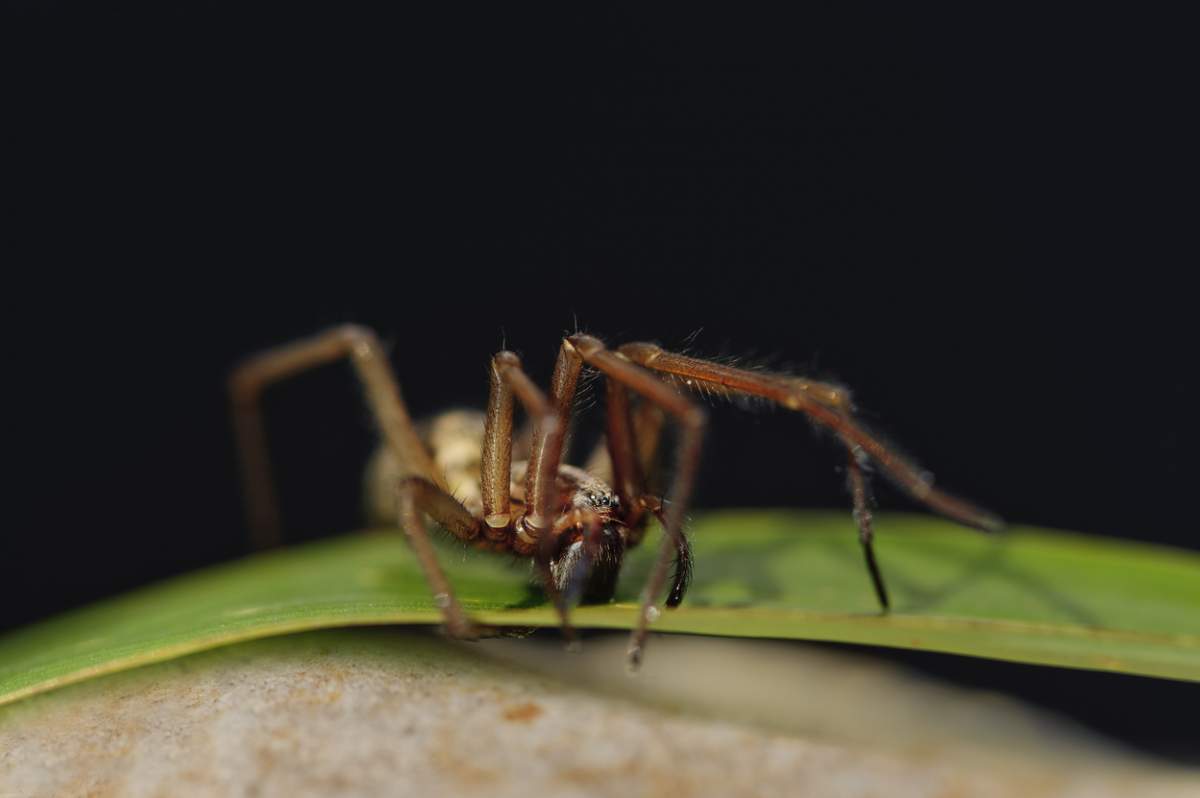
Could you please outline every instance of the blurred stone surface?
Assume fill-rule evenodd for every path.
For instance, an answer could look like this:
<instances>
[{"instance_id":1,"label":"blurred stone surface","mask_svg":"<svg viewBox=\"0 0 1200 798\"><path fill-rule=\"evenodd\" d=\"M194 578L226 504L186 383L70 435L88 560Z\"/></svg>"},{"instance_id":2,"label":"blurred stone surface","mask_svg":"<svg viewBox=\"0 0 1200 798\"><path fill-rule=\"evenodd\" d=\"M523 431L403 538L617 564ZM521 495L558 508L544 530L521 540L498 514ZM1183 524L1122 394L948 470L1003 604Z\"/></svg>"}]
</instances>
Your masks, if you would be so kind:
<instances>
[{"instance_id":1,"label":"blurred stone surface","mask_svg":"<svg viewBox=\"0 0 1200 798\"><path fill-rule=\"evenodd\" d=\"M928 796L1200 796L1198 775L1149 762L1013 702L916 680L862 658L769 643L677 637L656 637L644 673L633 679L623 674L620 639L603 636L590 642L582 656L563 654L559 645L541 640L503 640L471 645L447 642L420 630L375 629L320 632L243 644L96 680L0 708L0 798L44 796L287 796L697 796L701 795Z\"/></svg>"}]
</instances>

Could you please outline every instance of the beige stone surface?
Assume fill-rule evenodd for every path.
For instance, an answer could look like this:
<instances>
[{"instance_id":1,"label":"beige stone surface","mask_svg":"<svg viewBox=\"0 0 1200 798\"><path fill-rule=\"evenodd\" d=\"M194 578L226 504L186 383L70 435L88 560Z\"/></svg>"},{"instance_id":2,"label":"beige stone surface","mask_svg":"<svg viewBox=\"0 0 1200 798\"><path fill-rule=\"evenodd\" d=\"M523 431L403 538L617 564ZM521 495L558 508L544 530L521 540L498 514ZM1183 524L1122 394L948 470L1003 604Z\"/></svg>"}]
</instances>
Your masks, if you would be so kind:
<instances>
[{"instance_id":1,"label":"beige stone surface","mask_svg":"<svg viewBox=\"0 0 1200 798\"><path fill-rule=\"evenodd\" d=\"M792 645L657 637L644 674L632 679L622 673L619 639L601 637L577 657L541 640L494 641L475 645L453 644L421 632L378 629L314 633L244 644L89 682L0 709L0 798L44 796L524 796L789 795L840 796L1199 796L1200 777L1146 761L1014 703L922 682L866 661Z\"/></svg>"}]
</instances>

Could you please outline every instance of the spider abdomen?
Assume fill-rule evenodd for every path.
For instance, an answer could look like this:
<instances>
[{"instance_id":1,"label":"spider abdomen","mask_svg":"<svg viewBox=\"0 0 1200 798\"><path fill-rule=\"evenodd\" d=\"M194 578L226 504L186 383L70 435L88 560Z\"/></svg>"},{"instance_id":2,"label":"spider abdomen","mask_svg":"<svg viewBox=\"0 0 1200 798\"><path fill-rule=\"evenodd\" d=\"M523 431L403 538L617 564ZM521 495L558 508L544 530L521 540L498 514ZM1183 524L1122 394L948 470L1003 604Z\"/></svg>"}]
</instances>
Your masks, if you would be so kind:
<instances>
[{"instance_id":1,"label":"spider abdomen","mask_svg":"<svg viewBox=\"0 0 1200 798\"><path fill-rule=\"evenodd\" d=\"M417 429L435 464L445 477L447 491L462 503L472 515L479 517L482 512L482 496L480 484L481 456L485 418L483 413L472 409L457 409L441 413L419 424ZM393 526L396 521L396 486L401 479L410 476L428 476L414 473L397 462L390 448L382 444L376 449L367 467L364 479L364 497L367 516L372 525Z\"/></svg>"}]
</instances>

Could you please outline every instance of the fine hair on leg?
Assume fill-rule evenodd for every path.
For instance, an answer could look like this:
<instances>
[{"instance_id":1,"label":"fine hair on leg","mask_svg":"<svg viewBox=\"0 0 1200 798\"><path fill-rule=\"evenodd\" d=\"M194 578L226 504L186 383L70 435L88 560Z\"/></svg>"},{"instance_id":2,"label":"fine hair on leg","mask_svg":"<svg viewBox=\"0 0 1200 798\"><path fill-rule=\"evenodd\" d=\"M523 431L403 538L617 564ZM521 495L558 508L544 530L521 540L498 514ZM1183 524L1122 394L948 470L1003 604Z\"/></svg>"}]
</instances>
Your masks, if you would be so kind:
<instances>
[{"instance_id":1,"label":"fine hair on leg","mask_svg":"<svg viewBox=\"0 0 1200 798\"><path fill-rule=\"evenodd\" d=\"M637 623L631 636L627 654L629 668L634 669L640 666L649 624L658 616L657 597L664 587L670 562L677 557L684 545L682 527L698 469L708 416L704 411L665 382L606 348L602 342L592 336L574 335L567 339L587 364L604 373L606 378L618 382L659 406L674 418L681 428L678 445L675 474L668 495L668 503L663 516L664 534L662 545L642 593Z\"/></svg>"},{"instance_id":2,"label":"fine hair on leg","mask_svg":"<svg viewBox=\"0 0 1200 798\"><path fill-rule=\"evenodd\" d=\"M442 612L446 631L451 637L471 639L479 636L481 628L468 619L439 563L422 516L427 515L461 541L475 540L481 533L481 523L450 495L429 481L417 476L401 479L397 487L398 518L401 526L415 554L433 593L435 603Z\"/></svg>"}]
</instances>

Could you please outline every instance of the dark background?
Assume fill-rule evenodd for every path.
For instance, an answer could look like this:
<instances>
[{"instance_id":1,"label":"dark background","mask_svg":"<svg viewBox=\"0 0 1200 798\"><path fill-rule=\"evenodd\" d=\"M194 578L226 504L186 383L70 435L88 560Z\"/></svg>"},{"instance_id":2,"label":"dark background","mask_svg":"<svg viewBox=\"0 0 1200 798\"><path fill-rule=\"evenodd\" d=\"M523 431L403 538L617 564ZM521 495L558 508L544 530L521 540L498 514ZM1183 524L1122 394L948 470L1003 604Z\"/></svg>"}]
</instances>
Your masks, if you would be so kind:
<instances>
[{"instance_id":1,"label":"dark background","mask_svg":"<svg viewBox=\"0 0 1200 798\"><path fill-rule=\"evenodd\" d=\"M372 17L329 6L174 2L149 6L10 2L5 27L6 199L7 452L10 465L0 626L10 626L246 551L223 386L229 367L245 354L346 320L370 324L387 340L414 415L485 400L487 357L507 343L544 382L562 332L582 328L615 342L645 338L843 381L854 388L866 417L938 474L942 484L1016 521L1197 548L1185 430L1192 296L1182 271L1195 265L1193 82L1176 22L1087 11L904 13L817 7L785 16L641 8L403 11ZM357 525L359 481L372 430L346 367L297 378L268 402L291 538L304 540ZM792 414L717 407L697 502L702 506L847 506L836 452ZM1149 749L1182 755L1199 702L1194 685L896 653L880 653L970 683L1032 697ZM910 501L881 486L882 508L912 509Z\"/></svg>"}]
</instances>

